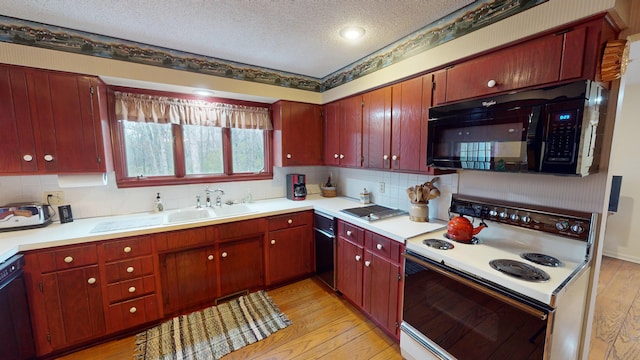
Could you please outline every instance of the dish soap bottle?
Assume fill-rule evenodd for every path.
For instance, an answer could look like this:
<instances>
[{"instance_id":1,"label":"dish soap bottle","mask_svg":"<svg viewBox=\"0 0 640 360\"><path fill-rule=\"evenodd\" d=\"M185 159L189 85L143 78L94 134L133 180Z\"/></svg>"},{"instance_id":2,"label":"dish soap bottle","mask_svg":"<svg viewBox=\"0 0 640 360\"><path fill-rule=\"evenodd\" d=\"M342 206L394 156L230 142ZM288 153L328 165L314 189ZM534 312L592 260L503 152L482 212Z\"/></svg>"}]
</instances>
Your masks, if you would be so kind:
<instances>
[{"instance_id":1,"label":"dish soap bottle","mask_svg":"<svg viewBox=\"0 0 640 360\"><path fill-rule=\"evenodd\" d=\"M157 193L155 206L154 208L154 212L162 212L164 209L161 198L159 193Z\"/></svg>"}]
</instances>

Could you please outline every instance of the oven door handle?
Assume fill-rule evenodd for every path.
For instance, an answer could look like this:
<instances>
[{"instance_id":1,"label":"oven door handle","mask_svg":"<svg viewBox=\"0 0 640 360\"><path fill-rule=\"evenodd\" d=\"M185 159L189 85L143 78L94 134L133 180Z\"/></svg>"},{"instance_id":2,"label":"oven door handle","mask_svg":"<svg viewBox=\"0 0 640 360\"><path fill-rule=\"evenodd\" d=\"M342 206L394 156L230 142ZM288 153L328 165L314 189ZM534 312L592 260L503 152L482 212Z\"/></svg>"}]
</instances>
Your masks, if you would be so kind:
<instances>
[{"instance_id":1,"label":"oven door handle","mask_svg":"<svg viewBox=\"0 0 640 360\"><path fill-rule=\"evenodd\" d=\"M402 255L407 259L417 263L422 266L461 283L476 290L492 297L507 304L517 308L544 321L549 315L545 312L534 308L522 303L496 291L487 288L473 281L445 270L437 266L428 263L406 252Z\"/></svg>"}]
</instances>

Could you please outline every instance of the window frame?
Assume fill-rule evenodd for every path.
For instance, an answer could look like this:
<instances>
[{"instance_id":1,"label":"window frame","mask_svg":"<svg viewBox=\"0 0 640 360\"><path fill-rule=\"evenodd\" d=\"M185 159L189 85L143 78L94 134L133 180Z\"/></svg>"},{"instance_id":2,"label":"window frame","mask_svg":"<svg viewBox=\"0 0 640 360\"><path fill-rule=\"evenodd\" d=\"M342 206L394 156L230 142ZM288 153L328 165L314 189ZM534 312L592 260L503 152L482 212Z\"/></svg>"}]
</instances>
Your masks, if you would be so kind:
<instances>
[{"instance_id":1,"label":"window frame","mask_svg":"<svg viewBox=\"0 0 640 360\"><path fill-rule=\"evenodd\" d=\"M204 96L190 95L179 93L115 86L109 86L108 93L109 125L111 132L114 168L116 176L116 181L118 188L124 188L188 184L259 180L268 180L273 178L273 130L264 130L264 147L265 169L259 173L232 173L232 157L231 134L230 128L222 128L223 162L223 173L214 175L209 174L195 175L186 175L184 156L183 134L181 125L175 124L171 125L173 140L174 169L175 173L173 176L126 176L127 170L124 135L124 128L118 124L118 120L115 115L115 100L114 91L196 100L268 108L272 120L273 116L271 104Z\"/></svg>"}]
</instances>

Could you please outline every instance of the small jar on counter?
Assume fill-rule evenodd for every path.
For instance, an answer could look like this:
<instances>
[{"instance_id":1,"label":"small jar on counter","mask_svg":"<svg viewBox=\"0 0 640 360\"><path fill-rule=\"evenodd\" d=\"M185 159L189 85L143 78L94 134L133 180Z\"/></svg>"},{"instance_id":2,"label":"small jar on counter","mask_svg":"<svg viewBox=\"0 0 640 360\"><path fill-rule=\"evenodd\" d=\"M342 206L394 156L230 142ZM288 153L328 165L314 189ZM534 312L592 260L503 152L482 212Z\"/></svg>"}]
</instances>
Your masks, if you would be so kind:
<instances>
[{"instance_id":1,"label":"small jar on counter","mask_svg":"<svg viewBox=\"0 0 640 360\"><path fill-rule=\"evenodd\" d=\"M360 203L365 204L369 204L370 202L370 193L366 190L368 189L364 188L363 192L360 193Z\"/></svg>"}]
</instances>

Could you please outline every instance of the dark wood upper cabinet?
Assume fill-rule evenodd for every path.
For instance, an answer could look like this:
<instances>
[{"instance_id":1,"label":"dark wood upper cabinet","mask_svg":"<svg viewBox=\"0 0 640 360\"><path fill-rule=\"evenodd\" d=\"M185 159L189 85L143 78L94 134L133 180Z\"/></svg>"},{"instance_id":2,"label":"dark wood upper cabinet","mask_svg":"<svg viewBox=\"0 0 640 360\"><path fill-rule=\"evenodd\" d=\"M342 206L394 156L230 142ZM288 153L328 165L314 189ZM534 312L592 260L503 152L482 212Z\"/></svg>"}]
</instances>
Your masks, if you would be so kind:
<instances>
[{"instance_id":1,"label":"dark wood upper cabinet","mask_svg":"<svg viewBox=\"0 0 640 360\"><path fill-rule=\"evenodd\" d=\"M293 166L322 165L323 133L322 115L321 113L322 107L319 105L286 101L278 101L273 105L274 151L274 166Z\"/></svg>"},{"instance_id":2,"label":"dark wood upper cabinet","mask_svg":"<svg viewBox=\"0 0 640 360\"><path fill-rule=\"evenodd\" d=\"M110 138L107 124L106 99L106 88L97 77L4 65L0 65L0 92L3 109L10 110L1 115L3 120L1 127L9 142L8 150L0 154L0 163L8 165L0 167L0 172L7 174L36 173L79 173L104 172L112 169Z\"/></svg>"},{"instance_id":3,"label":"dark wood upper cabinet","mask_svg":"<svg viewBox=\"0 0 640 360\"><path fill-rule=\"evenodd\" d=\"M383 169L389 169L391 161L391 119L392 87L389 86L368 92L363 95L363 166L366 168Z\"/></svg>"},{"instance_id":4,"label":"dark wood upper cabinet","mask_svg":"<svg viewBox=\"0 0 640 360\"><path fill-rule=\"evenodd\" d=\"M348 98L343 99L324 105L324 161L325 165L350 167L362 167L362 96L353 96Z\"/></svg>"}]
</instances>

